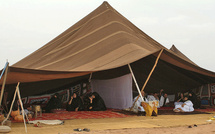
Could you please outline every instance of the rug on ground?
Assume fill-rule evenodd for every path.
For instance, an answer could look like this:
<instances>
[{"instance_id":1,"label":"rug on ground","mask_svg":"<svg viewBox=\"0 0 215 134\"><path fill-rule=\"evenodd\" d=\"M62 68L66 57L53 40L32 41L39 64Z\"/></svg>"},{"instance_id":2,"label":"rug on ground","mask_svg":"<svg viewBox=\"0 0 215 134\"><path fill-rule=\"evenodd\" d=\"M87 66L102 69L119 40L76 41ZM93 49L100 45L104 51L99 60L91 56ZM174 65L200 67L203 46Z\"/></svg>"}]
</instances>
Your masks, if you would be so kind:
<instances>
[{"instance_id":1,"label":"rug on ground","mask_svg":"<svg viewBox=\"0 0 215 134\"><path fill-rule=\"evenodd\" d=\"M126 114L115 112L118 110L108 110L106 111L81 111L73 112L63 111L55 113L43 113L42 116L38 116L36 119L37 120L63 120L80 119L90 119L107 118L123 118L132 116L130 115L124 115ZM32 119L29 120L36 120L34 119L36 118L32 118Z\"/></svg>"}]
</instances>

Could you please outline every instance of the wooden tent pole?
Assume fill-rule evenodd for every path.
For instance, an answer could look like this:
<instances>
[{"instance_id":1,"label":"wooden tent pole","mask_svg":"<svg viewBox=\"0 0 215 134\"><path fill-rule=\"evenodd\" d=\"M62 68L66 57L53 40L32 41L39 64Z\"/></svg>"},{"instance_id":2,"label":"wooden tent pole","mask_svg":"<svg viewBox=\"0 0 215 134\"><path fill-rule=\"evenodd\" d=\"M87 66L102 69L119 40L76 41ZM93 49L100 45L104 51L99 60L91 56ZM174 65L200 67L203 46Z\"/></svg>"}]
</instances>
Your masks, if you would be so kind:
<instances>
[{"instance_id":1,"label":"wooden tent pole","mask_svg":"<svg viewBox=\"0 0 215 134\"><path fill-rule=\"evenodd\" d=\"M20 90L19 92L19 87L16 88L18 88L17 93L17 94L19 101L22 111L23 118L26 134L27 132L27 128L25 120L25 115L26 115L24 111L23 104L21 99ZM27 117L27 119L28 119L28 118Z\"/></svg>"},{"instance_id":2,"label":"wooden tent pole","mask_svg":"<svg viewBox=\"0 0 215 134\"><path fill-rule=\"evenodd\" d=\"M6 120L7 122L7 120L9 117L11 113L13 106L16 96L17 94L19 101L20 105L22 110L22 112L24 123L26 134L27 132L27 128L25 120L25 114L27 119L28 119L27 116L24 111L23 104L21 98L20 91L19 90L19 86L20 82L19 81L16 87L16 90L15 90L13 99L11 105L9 112L7 116L7 118L5 118L2 122L2 126Z\"/></svg>"},{"instance_id":3,"label":"wooden tent pole","mask_svg":"<svg viewBox=\"0 0 215 134\"><path fill-rule=\"evenodd\" d=\"M153 67L147 79L144 84L144 85L141 90L142 92L144 90L148 82L148 81L150 78L154 70L157 65L159 59L164 49L162 49L159 54Z\"/></svg>"},{"instance_id":4,"label":"wooden tent pole","mask_svg":"<svg viewBox=\"0 0 215 134\"><path fill-rule=\"evenodd\" d=\"M147 79L144 84L141 90L141 92L144 90L152 74L154 70L157 65L159 59L164 49L162 49L157 57L157 58L153 67L149 75L148 75ZM131 111L132 109L134 106L134 105L139 98L140 96L139 94L138 96L134 102L131 108L130 109Z\"/></svg>"},{"instance_id":5,"label":"wooden tent pole","mask_svg":"<svg viewBox=\"0 0 215 134\"><path fill-rule=\"evenodd\" d=\"M138 85L135 77L131 67L129 63L128 66L132 75L134 81L139 93L140 98L141 96L142 101L144 101L143 97L141 93Z\"/></svg>"},{"instance_id":6,"label":"wooden tent pole","mask_svg":"<svg viewBox=\"0 0 215 134\"><path fill-rule=\"evenodd\" d=\"M10 108L9 113L8 113L6 118L2 121L2 126L6 120L7 122L7 120L9 117L11 113L13 106L16 96L18 88L18 87L20 83L18 83L16 87L16 89L14 93L14 95Z\"/></svg>"},{"instance_id":7,"label":"wooden tent pole","mask_svg":"<svg viewBox=\"0 0 215 134\"><path fill-rule=\"evenodd\" d=\"M0 81L5 71L7 66L7 65L10 63L6 62L5 66L2 71L0 77Z\"/></svg>"},{"instance_id":8,"label":"wooden tent pole","mask_svg":"<svg viewBox=\"0 0 215 134\"><path fill-rule=\"evenodd\" d=\"M5 70L3 82L1 90L0 103L0 108L1 106L2 100L4 92L5 85L6 83L7 76L9 64L7 61L6 65L6 69Z\"/></svg>"},{"instance_id":9,"label":"wooden tent pole","mask_svg":"<svg viewBox=\"0 0 215 134\"><path fill-rule=\"evenodd\" d=\"M90 76L88 80L90 83L92 78L92 73L91 71Z\"/></svg>"}]
</instances>

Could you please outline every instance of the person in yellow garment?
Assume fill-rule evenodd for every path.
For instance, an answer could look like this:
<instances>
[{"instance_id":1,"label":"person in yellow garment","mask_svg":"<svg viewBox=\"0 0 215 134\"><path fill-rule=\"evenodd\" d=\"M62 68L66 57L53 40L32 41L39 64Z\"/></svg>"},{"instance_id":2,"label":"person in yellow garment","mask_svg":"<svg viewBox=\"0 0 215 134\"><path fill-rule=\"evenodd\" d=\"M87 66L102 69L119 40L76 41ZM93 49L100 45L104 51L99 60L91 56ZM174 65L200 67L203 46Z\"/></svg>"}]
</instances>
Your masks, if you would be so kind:
<instances>
[{"instance_id":1,"label":"person in yellow garment","mask_svg":"<svg viewBox=\"0 0 215 134\"><path fill-rule=\"evenodd\" d=\"M143 116L145 115L145 110L141 104L142 100L142 99L140 96L136 102L136 100L138 96L137 95L134 99L135 104L133 110L136 112L138 112L138 115ZM148 103L148 101L145 95L145 93L143 90L141 93L143 97L144 102Z\"/></svg>"}]
</instances>

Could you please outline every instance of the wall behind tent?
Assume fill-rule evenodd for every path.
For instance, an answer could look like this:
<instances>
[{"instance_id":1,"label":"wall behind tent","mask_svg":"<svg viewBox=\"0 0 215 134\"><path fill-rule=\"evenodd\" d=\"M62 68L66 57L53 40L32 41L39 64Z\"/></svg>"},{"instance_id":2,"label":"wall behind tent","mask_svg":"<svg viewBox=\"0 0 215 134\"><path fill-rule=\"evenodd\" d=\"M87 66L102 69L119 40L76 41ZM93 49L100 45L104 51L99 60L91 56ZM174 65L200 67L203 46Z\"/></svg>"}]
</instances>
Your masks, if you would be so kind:
<instances>
[{"instance_id":1,"label":"wall behind tent","mask_svg":"<svg viewBox=\"0 0 215 134\"><path fill-rule=\"evenodd\" d=\"M91 83L92 91L97 92L99 93L102 98L103 98L107 108L122 109L128 108L132 106L132 79L131 74L129 74L116 78L105 80L94 80L92 79Z\"/></svg>"}]
</instances>

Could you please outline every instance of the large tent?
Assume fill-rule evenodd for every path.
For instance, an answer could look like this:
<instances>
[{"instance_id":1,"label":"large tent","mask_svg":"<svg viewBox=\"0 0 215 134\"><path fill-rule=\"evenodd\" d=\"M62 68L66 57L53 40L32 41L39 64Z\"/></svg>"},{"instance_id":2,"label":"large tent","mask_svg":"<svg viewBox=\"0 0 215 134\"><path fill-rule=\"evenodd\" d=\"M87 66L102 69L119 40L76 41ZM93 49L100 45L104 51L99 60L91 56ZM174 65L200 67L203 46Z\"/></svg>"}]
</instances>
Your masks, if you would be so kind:
<instances>
[{"instance_id":1,"label":"large tent","mask_svg":"<svg viewBox=\"0 0 215 134\"><path fill-rule=\"evenodd\" d=\"M111 79L123 76L130 73L128 66L130 64L134 72L134 74L140 87L142 87L150 72L155 62L157 56L162 51L159 61L145 89L146 92L151 92L163 88L169 93L174 93L180 91L185 91L207 83L211 83L215 82L215 73L202 68L197 65L180 53L173 48L169 50L139 29L133 24L118 12L107 2L103 2L99 7L65 31L45 45L20 61L9 67L9 70L6 85L6 91L13 95L17 82L21 82L20 87L22 96L26 96L44 93L51 90L55 90L70 83L88 79L92 73L92 79Z\"/></svg>"}]
</instances>

